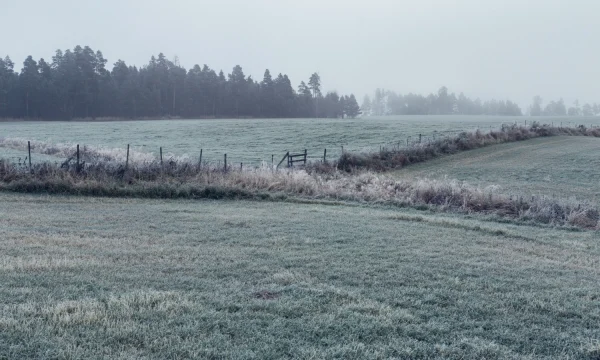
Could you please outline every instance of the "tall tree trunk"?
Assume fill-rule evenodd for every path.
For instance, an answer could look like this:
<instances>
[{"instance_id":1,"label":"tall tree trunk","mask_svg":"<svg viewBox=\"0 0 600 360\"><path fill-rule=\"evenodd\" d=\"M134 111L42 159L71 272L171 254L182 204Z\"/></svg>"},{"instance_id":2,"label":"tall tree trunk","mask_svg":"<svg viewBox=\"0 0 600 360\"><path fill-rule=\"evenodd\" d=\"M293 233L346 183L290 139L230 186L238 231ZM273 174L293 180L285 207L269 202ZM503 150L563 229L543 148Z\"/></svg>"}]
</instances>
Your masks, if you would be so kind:
<instances>
[{"instance_id":1,"label":"tall tree trunk","mask_svg":"<svg viewBox=\"0 0 600 360\"><path fill-rule=\"evenodd\" d=\"M172 111L174 116L175 114L175 113L176 105L175 107L176 101L176 88L174 84L173 89L173 98Z\"/></svg>"}]
</instances>

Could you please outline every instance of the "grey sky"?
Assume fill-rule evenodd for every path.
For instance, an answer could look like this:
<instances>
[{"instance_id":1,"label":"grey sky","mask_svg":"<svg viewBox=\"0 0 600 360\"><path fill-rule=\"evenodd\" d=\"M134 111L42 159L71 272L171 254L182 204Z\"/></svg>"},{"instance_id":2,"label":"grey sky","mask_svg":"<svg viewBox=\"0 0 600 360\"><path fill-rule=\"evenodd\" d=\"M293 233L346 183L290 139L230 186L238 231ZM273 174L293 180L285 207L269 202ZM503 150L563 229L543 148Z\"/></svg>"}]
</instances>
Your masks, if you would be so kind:
<instances>
[{"instance_id":1,"label":"grey sky","mask_svg":"<svg viewBox=\"0 0 600 360\"><path fill-rule=\"evenodd\" d=\"M525 106L536 93L546 101L563 97L569 106L577 97L581 102L600 102L600 0L448 0L368 0L222 0L218 1L186 0L28 0L0 0L0 22L4 31L0 44L0 57L8 54L19 67L27 55L50 60L55 50L87 45L103 52L111 66L119 58L138 66L147 63L151 55L162 52L172 59L176 54L187 69L197 62L228 73L234 65L240 64L246 74L260 80L266 67L273 73L286 72L295 86L316 70L321 74L324 89L363 95L379 87L402 92L430 93L445 85L452 91L483 98L510 98Z\"/></svg>"}]
</instances>

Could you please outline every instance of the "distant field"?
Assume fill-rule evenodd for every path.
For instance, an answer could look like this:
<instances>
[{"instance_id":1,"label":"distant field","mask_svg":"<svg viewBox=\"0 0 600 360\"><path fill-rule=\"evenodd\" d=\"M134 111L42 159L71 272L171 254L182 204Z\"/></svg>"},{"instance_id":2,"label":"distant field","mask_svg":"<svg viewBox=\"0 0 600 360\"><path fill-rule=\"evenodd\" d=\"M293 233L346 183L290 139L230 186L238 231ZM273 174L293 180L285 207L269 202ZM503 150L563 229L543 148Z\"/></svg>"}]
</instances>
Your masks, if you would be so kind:
<instances>
[{"instance_id":1,"label":"distant field","mask_svg":"<svg viewBox=\"0 0 600 360\"><path fill-rule=\"evenodd\" d=\"M595 232L578 232L484 222L459 217L379 208L237 201L167 201L35 196L0 193L0 359L37 358L225 358L229 359L322 358L598 358L600 351L600 243Z\"/></svg>"},{"instance_id":2,"label":"distant field","mask_svg":"<svg viewBox=\"0 0 600 360\"><path fill-rule=\"evenodd\" d=\"M486 186L498 185L502 188L502 192L520 194L528 196L537 196L541 195L561 197L575 197L582 200L594 200L600 203L600 139L587 137L553 137L551 138L541 138L520 142L503 144L464 152L455 155L443 157L423 163L412 165L395 172L395 176L401 178L419 178L417 177L459 179L474 185Z\"/></svg>"},{"instance_id":3,"label":"distant field","mask_svg":"<svg viewBox=\"0 0 600 360\"><path fill-rule=\"evenodd\" d=\"M0 122L0 157L10 157L13 161L24 160L26 153L26 141L18 150L2 147L2 138L19 138L46 142L48 146L65 147L75 144L114 149L124 155L127 144L131 145L133 150L158 156L159 147L163 147L165 154L181 157L187 156L196 160L202 147L204 160L217 162L223 159L223 154L227 153L230 162L257 166L263 161L271 162L272 155L280 159L288 150L299 151L306 149L311 159L321 159L326 147L331 160L340 155L342 145L346 151L376 151L382 146L391 147L417 140L420 133L424 136L424 141L429 137L455 134L462 131L489 130L500 126L504 123L517 123L522 124L533 119L526 117L470 116L395 116L388 117L357 119L238 119L99 122ZM559 118L543 117L537 121L573 126L577 124L600 125L600 118ZM60 160L34 154L33 161Z\"/></svg>"}]
</instances>

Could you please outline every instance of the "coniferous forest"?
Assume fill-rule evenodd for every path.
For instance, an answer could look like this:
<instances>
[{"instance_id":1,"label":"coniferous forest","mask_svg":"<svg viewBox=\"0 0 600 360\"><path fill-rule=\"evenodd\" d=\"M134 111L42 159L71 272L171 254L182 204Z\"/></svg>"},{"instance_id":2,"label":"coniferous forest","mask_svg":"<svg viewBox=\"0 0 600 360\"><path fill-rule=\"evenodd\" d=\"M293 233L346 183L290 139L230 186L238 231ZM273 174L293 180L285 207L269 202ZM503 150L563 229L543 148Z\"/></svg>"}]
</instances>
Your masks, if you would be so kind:
<instances>
[{"instance_id":1,"label":"coniferous forest","mask_svg":"<svg viewBox=\"0 0 600 360\"><path fill-rule=\"evenodd\" d=\"M140 118L162 118L166 117L199 118L255 117L267 118L320 117L357 117L361 112L354 95L340 95L335 92L321 93L321 80L317 73L312 74L306 84L303 80L296 91L287 75L282 74L274 75L267 69L260 82L244 74L242 67L236 65L228 75L205 66L196 65L187 71L176 60L168 60L162 53L150 59L149 63L139 68L119 59L110 70L101 51L95 51L88 47L77 46L72 50L57 50L50 62L43 59L36 61L30 56L24 61L21 71L16 70L14 62L8 57L0 60L0 118L45 119Z\"/></svg>"},{"instance_id":2,"label":"coniferous forest","mask_svg":"<svg viewBox=\"0 0 600 360\"><path fill-rule=\"evenodd\" d=\"M497 115L518 116L523 114L517 103L505 101L470 99L461 92L458 96L442 86L437 93L426 96L411 93L404 95L377 88L373 97L366 95L360 108L353 94L341 95L334 91L322 94L320 74L314 73L295 90L287 74L274 75L267 69L260 81L245 75L241 66L237 65L228 74L203 66L195 65L187 71L176 59L170 60L164 55L152 56L148 64L138 67L119 60L109 69L101 51L94 51L88 46L77 46L72 50L58 50L49 62L42 58L38 62L29 55L20 68L7 56L0 60L0 118L58 120L107 118L128 119L163 118L347 118L354 118L360 115ZM600 104L584 104L582 108L577 101L568 110L562 99L550 102L544 109L540 96L536 96L526 114L537 115L587 116L600 115Z\"/></svg>"}]
</instances>

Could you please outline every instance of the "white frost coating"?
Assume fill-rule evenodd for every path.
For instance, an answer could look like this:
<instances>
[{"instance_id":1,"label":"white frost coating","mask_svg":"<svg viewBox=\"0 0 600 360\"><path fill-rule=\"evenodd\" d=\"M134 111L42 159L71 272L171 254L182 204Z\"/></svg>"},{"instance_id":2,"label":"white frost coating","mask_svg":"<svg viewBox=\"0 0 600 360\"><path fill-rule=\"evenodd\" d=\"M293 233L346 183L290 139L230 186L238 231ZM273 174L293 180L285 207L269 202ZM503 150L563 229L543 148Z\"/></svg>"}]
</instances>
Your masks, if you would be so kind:
<instances>
[{"instance_id":1,"label":"white frost coating","mask_svg":"<svg viewBox=\"0 0 600 360\"><path fill-rule=\"evenodd\" d=\"M99 161L110 162L126 162L127 151L123 148L111 148L88 146L80 146L80 156L85 161L95 162ZM65 143L53 143L46 141L34 141L31 141L31 151L35 153L48 155L66 159L75 156L77 145ZM0 147L8 148L21 151L27 151L28 140L21 138L6 138L0 137ZM141 152L130 147L130 154L129 161L133 164L138 164L156 161L157 157L153 153ZM187 159L187 156L177 157L167 154L163 155L164 159L172 159L178 161Z\"/></svg>"}]
</instances>

